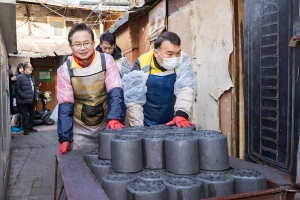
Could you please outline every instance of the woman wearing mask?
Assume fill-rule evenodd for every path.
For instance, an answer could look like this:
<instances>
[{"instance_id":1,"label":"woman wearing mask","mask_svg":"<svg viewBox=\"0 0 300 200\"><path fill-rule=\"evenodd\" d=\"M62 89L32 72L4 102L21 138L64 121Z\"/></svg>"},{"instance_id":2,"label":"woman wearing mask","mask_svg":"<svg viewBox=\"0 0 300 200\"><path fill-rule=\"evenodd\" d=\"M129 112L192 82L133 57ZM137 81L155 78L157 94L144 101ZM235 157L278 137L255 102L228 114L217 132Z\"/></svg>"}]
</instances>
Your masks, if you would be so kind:
<instances>
[{"instance_id":1,"label":"woman wearing mask","mask_svg":"<svg viewBox=\"0 0 300 200\"><path fill-rule=\"evenodd\" d=\"M34 113L35 105L37 101L37 96L34 78L32 75L32 72L33 68L31 64L27 62L28 63L24 63L23 67L24 73L18 76L15 85L15 89L17 97L17 104L20 105L21 112L22 116L22 121L24 133L24 135L28 135L29 130L30 131L35 132L38 130L32 128L33 124L34 117Z\"/></svg>"},{"instance_id":2,"label":"woman wearing mask","mask_svg":"<svg viewBox=\"0 0 300 200\"><path fill-rule=\"evenodd\" d=\"M13 104L13 109L14 113L20 113L20 109L17 104L17 96L15 90L15 84L18 76L24 72L23 67L23 63L19 63L17 66L16 72L15 72L14 76L10 77L10 79L12 82L12 92L13 102L12 106Z\"/></svg>"}]
</instances>

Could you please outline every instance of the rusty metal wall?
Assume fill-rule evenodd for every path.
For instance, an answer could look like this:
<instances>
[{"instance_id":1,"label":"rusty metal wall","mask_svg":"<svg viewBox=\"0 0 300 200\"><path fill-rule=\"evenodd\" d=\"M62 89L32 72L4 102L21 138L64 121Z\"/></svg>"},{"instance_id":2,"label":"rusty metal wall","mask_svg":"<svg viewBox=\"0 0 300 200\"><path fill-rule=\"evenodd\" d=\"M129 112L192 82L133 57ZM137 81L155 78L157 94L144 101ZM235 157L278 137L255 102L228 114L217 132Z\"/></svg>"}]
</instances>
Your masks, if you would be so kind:
<instances>
[{"instance_id":1,"label":"rusty metal wall","mask_svg":"<svg viewBox=\"0 0 300 200\"><path fill-rule=\"evenodd\" d=\"M0 107L0 199L5 199L8 178L9 174L9 170L11 157L11 135L10 118L10 114L9 97L7 91L9 90L8 73L7 71L8 67L8 62L6 49L3 38L1 28L0 26L0 90L1 94Z\"/></svg>"},{"instance_id":2,"label":"rusty metal wall","mask_svg":"<svg viewBox=\"0 0 300 200\"><path fill-rule=\"evenodd\" d=\"M104 31L108 30L123 14L124 13L117 13L119 14L114 14L108 15L103 19L104 29Z\"/></svg>"}]
</instances>

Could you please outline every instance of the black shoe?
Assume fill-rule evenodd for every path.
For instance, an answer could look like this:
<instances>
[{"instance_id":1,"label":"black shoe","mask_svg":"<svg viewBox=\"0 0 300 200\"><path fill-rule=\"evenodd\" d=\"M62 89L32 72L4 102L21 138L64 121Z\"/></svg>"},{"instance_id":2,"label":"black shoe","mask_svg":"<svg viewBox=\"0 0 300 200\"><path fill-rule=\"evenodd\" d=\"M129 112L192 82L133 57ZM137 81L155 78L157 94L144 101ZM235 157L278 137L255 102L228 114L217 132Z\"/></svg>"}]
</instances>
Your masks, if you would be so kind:
<instances>
[{"instance_id":1,"label":"black shoe","mask_svg":"<svg viewBox=\"0 0 300 200\"><path fill-rule=\"evenodd\" d=\"M29 131L33 132L37 132L37 130L32 128L29 128Z\"/></svg>"},{"instance_id":2,"label":"black shoe","mask_svg":"<svg viewBox=\"0 0 300 200\"><path fill-rule=\"evenodd\" d=\"M24 135L28 135L28 131L24 131Z\"/></svg>"}]
</instances>

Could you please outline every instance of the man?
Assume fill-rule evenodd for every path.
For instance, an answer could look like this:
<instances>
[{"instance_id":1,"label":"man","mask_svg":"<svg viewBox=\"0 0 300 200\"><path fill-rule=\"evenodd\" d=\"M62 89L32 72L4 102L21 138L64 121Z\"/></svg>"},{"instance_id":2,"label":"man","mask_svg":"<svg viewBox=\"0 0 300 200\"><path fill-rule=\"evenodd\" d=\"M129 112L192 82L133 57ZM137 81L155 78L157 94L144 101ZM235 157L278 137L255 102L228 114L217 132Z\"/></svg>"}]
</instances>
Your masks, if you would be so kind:
<instances>
[{"instance_id":1,"label":"man","mask_svg":"<svg viewBox=\"0 0 300 200\"><path fill-rule=\"evenodd\" d=\"M61 144L60 153L64 154L71 149L71 142L73 149L78 149L87 146L97 144L97 133L106 127L113 129L119 129L125 127L120 123L124 118L123 114L125 107L123 93L120 76L116 64L111 56L107 54L101 54L94 50L95 41L93 31L83 23L73 26L68 35L69 46L73 53L63 65L58 69L57 84L57 98L59 103L58 114L58 129L59 141Z\"/></svg>"},{"instance_id":2,"label":"man","mask_svg":"<svg viewBox=\"0 0 300 200\"><path fill-rule=\"evenodd\" d=\"M135 62L131 70L131 72L123 77L123 85L125 96L125 102L128 109L129 117L129 122L131 126L149 126L159 124L172 125L176 125L179 127L188 127L195 124L187 120L191 117L192 104L194 97L194 93L195 87L194 82L195 80L191 62L189 56L182 52L180 46L180 38L174 32L165 32L158 36L158 37L154 43L154 49L140 56ZM147 74L146 79L144 74Z\"/></svg>"},{"instance_id":3,"label":"man","mask_svg":"<svg viewBox=\"0 0 300 200\"><path fill-rule=\"evenodd\" d=\"M129 73L130 69L130 64L127 58L121 54L121 50L116 44L116 38L113 34L109 32L104 32L100 37L100 45L97 46L96 50L102 53L106 53L112 56L113 56L119 70L121 77L123 77L123 75Z\"/></svg>"},{"instance_id":4,"label":"man","mask_svg":"<svg viewBox=\"0 0 300 200\"><path fill-rule=\"evenodd\" d=\"M18 76L18 77L15 84L15 89L17 100L17 104L20 105L19 107L21 111L22 117L22 122L24 133L24 135L28 135L29 130L30 131L37 132L37 130L32 128L34 119L35 104L36 104L38 99L37 96L34 78L32 75L32 72L33 68L31 64L27 62L26 61L23 65L23 67L24 73Z\"/></svg>"}]
</instances>

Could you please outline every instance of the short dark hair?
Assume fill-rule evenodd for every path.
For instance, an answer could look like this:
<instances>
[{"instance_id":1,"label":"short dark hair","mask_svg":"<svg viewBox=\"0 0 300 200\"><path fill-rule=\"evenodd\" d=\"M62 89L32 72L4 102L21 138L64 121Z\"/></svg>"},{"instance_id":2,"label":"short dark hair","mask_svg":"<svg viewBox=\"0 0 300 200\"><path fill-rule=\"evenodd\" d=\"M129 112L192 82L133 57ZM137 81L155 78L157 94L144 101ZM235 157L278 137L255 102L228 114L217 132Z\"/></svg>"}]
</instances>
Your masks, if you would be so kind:
<instances>
[{"instance_id":1,"label":"short dark hair","mask_svg":"<svg viewBox=\"0 0 300 200\"><path fill-rule=\"evenodd\" d=\"M29 62L25 62L24 64L23 62L23 69L25 70L28 66L30 63Z\"/></svg>"},{"instance_id":2,"label":"short dark hair","mask_svg":"<svg viewBox=\"0 0 300 200\"><path fill-rule=\"evenodd\" d=\"M21 73L19 71L20 68L23 68L23 63L19 63L16 68L16 74L17 74Z\"/></svg>"},{"instance_id":3,"label":"short dark hair","mask_svg":"<svg viewBox=\"0 0 300 200\"><path fill-rule=\"evenodd\" d=\"M68 36L68 40L69 44L72 44L72 39L71 39L74 33L78 31L87 31L91 36L92 41L94 41L94 34L91 28L86 25L87 24L81 23L77 23L79 24L74 25L69 32Z\"/></svg>"},{"instance_id":4,"label":"short dark hair","mask_svg":"<svg viewBox=\"0 0 300 200\"><path fill-rule=\"evenodd\" d=\"M179 37L176 33L172 32L165 32L159 35L154 43L154 47L155 49L159 49L161 45L164 41L170 41L171 44L172 42L172 44L180 46L181 45L181 41Z\"/></svg>"},{"instance_id":5,"label":"short dark hair","mask_svg":"<svg viewBox=\"0 0 300 200\"><path fill-rule=\"evenodd\" d=\"M104 32L100 37L100 43L101 45L104 41L109 43L111 45L115 45L116 43L116 38L114 34L107 31L108 32Z\"/></svg>"}]
</instances>

